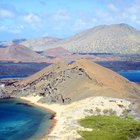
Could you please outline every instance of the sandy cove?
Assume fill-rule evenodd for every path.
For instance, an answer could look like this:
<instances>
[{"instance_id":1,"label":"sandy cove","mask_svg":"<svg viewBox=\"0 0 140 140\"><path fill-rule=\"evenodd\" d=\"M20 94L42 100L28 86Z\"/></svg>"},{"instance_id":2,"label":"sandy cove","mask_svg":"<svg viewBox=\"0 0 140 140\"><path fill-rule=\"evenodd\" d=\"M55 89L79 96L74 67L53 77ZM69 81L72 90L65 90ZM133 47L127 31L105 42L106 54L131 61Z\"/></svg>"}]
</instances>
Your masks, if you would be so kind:
<instances>
[{"instance_id":1,"label":"sandy cove","mask_svg":"<svg viewBox=\"0 0 140 140\"><path fill-rule=\"evenodd\" d=\"M67 105L53 104L50 105L46 104L38 103L37 101L42 97L37 96L35 97L21 97L21 99L28 101L33 104L39 106L56 113L56 115L54 119L58 121L57 122L52 130L49 135L42 139L45 140L76 140L77 138L81 138L81 136L76 131L83 130L91 131L91 129L84 128L82 127L78 124L78 120L87 116L96 115L102 114L101 115L105 114L105 110L110 110L111 112L115 112L118 116L122 115L125 110L131 110L132 106L132 103L129 101L122 99L107 97L103 97L99 96L95 97L91 97L86 99L75 102L72 103Z\"/></svg>"}]
</instances>

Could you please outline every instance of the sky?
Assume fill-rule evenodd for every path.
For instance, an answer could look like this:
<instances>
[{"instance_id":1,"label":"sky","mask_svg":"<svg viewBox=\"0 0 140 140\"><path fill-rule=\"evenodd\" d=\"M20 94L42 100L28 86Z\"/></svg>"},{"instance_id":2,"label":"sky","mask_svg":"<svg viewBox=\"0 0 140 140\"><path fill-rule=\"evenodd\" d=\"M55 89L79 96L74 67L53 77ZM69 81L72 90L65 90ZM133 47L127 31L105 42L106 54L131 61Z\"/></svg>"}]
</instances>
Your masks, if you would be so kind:
<instances>
[{"instance_id":1,"label":"sky","mask_svg":"<svg viewBox=\"0 0 140 140\"><path fill-rule=\"evenodd\" d=\"M51 37L66 38L90 28L100 25L108 24L112 24L125 23L130 25L140 30L140 0L0 0L0 41L4 41L8 40L24 38L27 39L39 38L49 36Z\"/></svg>"}]
</instances>

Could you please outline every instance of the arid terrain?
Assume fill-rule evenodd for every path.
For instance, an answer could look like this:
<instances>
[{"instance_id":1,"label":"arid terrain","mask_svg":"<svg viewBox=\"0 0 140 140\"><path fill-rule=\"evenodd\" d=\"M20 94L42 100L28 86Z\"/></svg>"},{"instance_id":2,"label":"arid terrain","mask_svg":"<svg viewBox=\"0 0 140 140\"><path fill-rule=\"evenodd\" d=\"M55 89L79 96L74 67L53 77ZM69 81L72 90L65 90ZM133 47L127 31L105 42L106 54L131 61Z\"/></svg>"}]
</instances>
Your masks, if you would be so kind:
<instances>
[{"instance_id":1,"label":"arid terrain","mask_svg":"<svg viewBox=\"0 0 140 140\"><path fill-rule=\"evenodd\" d=\"M82 59L72 63L62 63L54 64L49 66L29 77L24 79L11 82L11 84L7 85L2 91L1 97L9 96L13 97L17 97L29 101L32 105L35 104L53 110L56 114L55 118L57 121L56 125L52 132L46 137L50 140L66 140L70 139L81 138L78 131L92 131L92 129L85 128L79 125L78 120L83 118L87 116L98 115L107 115L106 112L108 112L108 115L115 113L118 116L124 116L130 113L138 120L140 111L139 107L140 95L140 87L139 85L129 81L111 70L101 66L88 60Z\"/></svg>"},{"instance_id":2,"label":"arid terrain","mask_svg":"<svg viewBox=\"0 0 140 140\"><path fill-rule=\"evenodd\" d=\"M40 40L36 40L32 43L28 42L28 41L25 43L23 42L24 45L34 49L35 50L42 51L49 49L60 47L62 47L72 52L97 53L114 53L129 54L133 54L140 53L140 40L139 42L140 35L140 31L126 24L114 24L110 25L103 25L92 28L68 38L60 40L56 42L55 41L52 43L40 43ZM39 45L35 46L37 45L35 44L40 44L40 48Z\"/></svg>"},{"instance_id":3,"label":"arid terrain","mask_svg":"<svg viewBox=\"0 0 140 140\"><path fill-rule=\"evenodd\" d=\"M10 88L14 89L13 90L9 90L9 86L6 92L11 91L10 95L21 96L27 96L31 95L33 96L37 96L37 95L42 97L41 102L54 103L60 103L65 104L78 100L92 96L99 95L101 96L102 94L108 96L117 97L124 98L122 97L127 97L139 94L140 90L138 85L134 83L130 82L126 79L112 71L106 68L94 63L87 60L82 59L77 61L70 64L64 63L60 63L52 65L47 67L35 74L29 77L22 80L18 83L14 83Z\"/></svg>"},{"instance_id":4,"label":"arid terrain","mask_svg":"<svg viewBox=\"0 0 140 140\"><path fill-rule=\"evenodd\" d=\"M83 118L87 116L98 115L110 115L114 114L118 116L126 116L130 114L139 120L140 114L139 101L140 103L140 87L138 84L131 82L125 78L119 75L113 71L86 59L82 59L71 63L67 63L63 62L51 65L32 75L26 78L18 80L12 80L7 82L10 84L6 84L7 83L6 79L2 84L5 84L5 87L1 86L0 95L1 98L10 97L14 97L29 101L31 105L37 105L46 108L50 109L56 113L55 119L57 120L56 125L49 135L45 136L44 140L45 139L54 140L64 140L81 138L81 135L77 132L82 131L92 131L92 129L85 128L79 125L78 121Z\"/></svg>"},{"instance_id":5,"label":"arid terrain","mask_svg":"<svg viewBox=\"0 0 140 140\"><path fill-rule=\"evenodd\" d=\"M80 131L93 131L92 129L81 127L78 120L88 116L107 115L112 115L128 117L131 114L136 120L140 120L140 88L139 84L134 83L116 73L121 70L140 70L139 39L140 33L132 27L125 24L101 26L93 28L67 39L47 38L49 37L38 39L13 41L1 44L0 51L0 76L8 79L0 79L0 98L7 98L11 97L18 98L29 101L30 104L39 106L50 109L56 113L55 119L57 120L56 125L49 135L45 136L44 139L55 140L69 140L81 139ZM8 78L9 75L12 78Z\"/></svg>"},{"instance_id":6,"label":"arid terrain","mask_svg":"<svg viewBox=\"0 0 140 140\"><path fill-rule=\"evenodd\" d=\"M0 0L0 140L140 140L140 0L27 0L23 1L17 0Z\"/></svg>"},{"instance_id":7,"label":"arid terrain","mask_svg":"<svg viewBox=\"0 0 140 140\"><path fill-rule=\"evenodd\" d=\"M74 36L64 39L59 39L51 37L46 37L29 40L23 39L16 39L11 41L7 41L0 42L0 64L1 68L0 73L1 76L13 75L17 75L19 70L24 76L33 74L37 72L49 64L52 64L60 62L72 62L81 59L86 59L91 61L96 62L101 65L111 69L115 71L126 70L140 70L140 57L139 53L140 47L139 49L140 44L139 40L140 32L134 28L126 24L114 24L112 25L104 25L95 27L91 29L85 31ZM34 63L34 70L31 70L32 63ZM11 67L13 64L16 68ZM5 64L8 62L9 66ZM24 73L25 70L25 75Z\"/></svg>"}]
</instances>

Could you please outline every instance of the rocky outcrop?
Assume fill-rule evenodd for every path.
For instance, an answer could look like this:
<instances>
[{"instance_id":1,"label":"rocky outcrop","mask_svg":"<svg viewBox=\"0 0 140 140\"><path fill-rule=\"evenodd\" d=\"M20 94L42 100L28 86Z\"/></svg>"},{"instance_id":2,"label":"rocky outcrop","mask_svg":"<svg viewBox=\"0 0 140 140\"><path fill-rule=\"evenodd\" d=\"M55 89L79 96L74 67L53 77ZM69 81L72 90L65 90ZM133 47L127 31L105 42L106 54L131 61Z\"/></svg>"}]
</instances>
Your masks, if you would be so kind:
<instances>
[{"instance_id":1,"label":"rocky outcrop","mask_svg":"<svg viewBox=\"0 0 140 140\"><path fill-rule=\"evenodd\" d=\"M0 84L0 98L4 99L5 98L9 98L10 96L8 92L6 91L5 86L4 84Z\"/></svg>"},{"instance_id":2,"label":"rocky outcrop","mask_svg":"<svg viewBox=\"0 0 140 140\"><path fill-rule=\"evenodd\" d=\"M71 68L69 68L62 71L57 72L57 73L52 71L52 72L47 73L42 75L42 76L37 78L33 81L31 81L28 83L19 85L13 84L13 88L14 86L15 88L11 94L18 96L28 96L33 95L31 96L36 96L38 95L44 97L39 101L43 102L52 103L70 103L72 99L71 98L69 95L65 95L61 93L62 89L60 88L65 88L64 86L69 80L71 81L76 79L74 78L80 79L82 78L86 80L88 79L90 82L90 80L96 83L96 81L91 78L85 71L85 70L77 66Z\"/></svg>"},{"instance_id":3,"label":"rocky outcrop","mask_svg":"<svg viewBox=\"0 0 140 140\"><path fill-rule=\"evenodd\" d=\"M6 87L6 91L12 91L9 93L12 97L27 96L39 96L41 97L40 102L45 103L50 103L48 104L55 103L65 104L93 96L108 96L122 98L128 98L134 96L134 98L136 94L140 93L140 89L139 86L131 82L114 72L97 64L91 62L87 60L80 60L70 64L62 63L60 63L49 66L48 67L33 75L18 82L16 82Z\"/></svg>"}]
</instances>

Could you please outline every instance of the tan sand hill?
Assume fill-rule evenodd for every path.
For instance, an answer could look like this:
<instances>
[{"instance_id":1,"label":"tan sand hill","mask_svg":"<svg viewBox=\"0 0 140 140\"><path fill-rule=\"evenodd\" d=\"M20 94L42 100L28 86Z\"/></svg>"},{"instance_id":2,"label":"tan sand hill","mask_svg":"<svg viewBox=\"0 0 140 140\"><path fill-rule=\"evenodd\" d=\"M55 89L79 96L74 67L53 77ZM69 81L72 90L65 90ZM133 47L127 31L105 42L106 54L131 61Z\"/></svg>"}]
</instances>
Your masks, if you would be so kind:
<instances>
[{"instance_id":1,"label":"tan sand hill","mask_svg":"<svg viewBox=\"0 0 140 140\"><path fill-rule=\"evenodd\" d=\"M40 59L43 59L43 57L37 53L26 47L22 45L18 45L19 44L15 45L12 45L5 48L0 48L0 60L15 61L25 61L23 62L28 61L32 61L30 62L35 61L36 61Z\"/></svg>"},{"instance_id":2,"label":"tan sand hill","mask_svg":"<svg viewBox=\"0 0 140 140\"><path fill-rule=\"evenodd\" d=\"M25 41L21 43L21 44L26 46L31 49L35 51L43 51L47 49L47 45L50 45L57 42L61 40L61 39L50 37L45 37L41 38L35 39Z\"/></svg>"},{"instance_id":3,"label":"tan sand hill","mask_svg":"<svg viewBox=\"0 0 140 140\"><path fill-rule=\"evenodd\" d=\"M100 95L98 96L108 96L122 98L127 98L132 97L139 93L140 93L140 89L138 85L129 81L116 73L108 69L97 64L91 62L87 60L80 60L71 64L61 63L52 65L29 77L14 85L15 89L12 94L14 96L36 96L38 95L42 97L41 102L52 103L69 103L74 101L83 99L88 97Z\"/></svg>"},{"instance_id":4,"label":"tan sand hill","mask_svg":"<svg viewBox=\"0 0 140 140\"><path fill-rule=\"evenodd\" d=\"M114 24L112 25L103 25L92 28L87 30L83 32L68 38L60 41L56 43L47 45L46 48L47 49L59 47L62 47L72 52L79 52L98 53L124 53L122 54L140 53L140 31L126 24Z\"/></svg>"}]
</instances>

